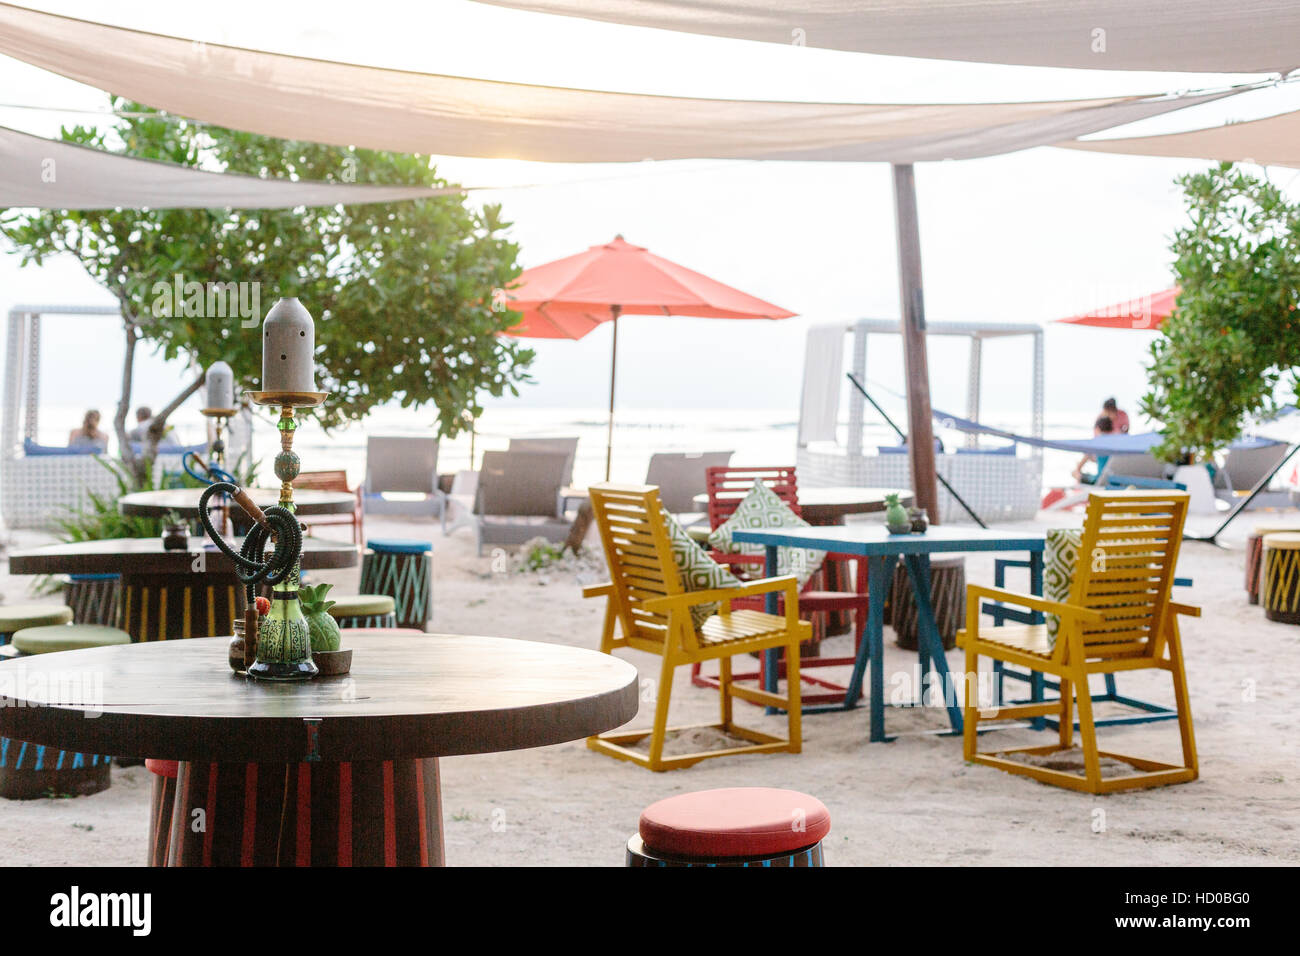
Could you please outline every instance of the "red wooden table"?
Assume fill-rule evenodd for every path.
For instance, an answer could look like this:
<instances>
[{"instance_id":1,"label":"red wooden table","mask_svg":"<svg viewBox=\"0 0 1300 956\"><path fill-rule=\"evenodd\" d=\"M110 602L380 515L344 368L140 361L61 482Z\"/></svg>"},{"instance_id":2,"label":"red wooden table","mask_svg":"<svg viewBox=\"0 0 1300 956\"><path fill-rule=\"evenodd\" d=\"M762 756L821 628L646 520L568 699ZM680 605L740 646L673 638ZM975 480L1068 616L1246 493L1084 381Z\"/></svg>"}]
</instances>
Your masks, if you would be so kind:
<instances>
[{"instance_id":1,"label":"red wooden table","mask_svg":"<svg viewBox=\"0 0 1300 956\"><path fill-rule=\"evenodd\" d=\"M629 721L638 710L638 674L634 667L609 655L570 646L489 637L368 635L353 641L352 674L302 683L263 683L232 673L227 663L227 638L201 638L60 652L0 663L0 736L76 751L178 760L168 865L440 865L444 862L438 757L546 746L593 735Z\"/></svg>"}]
</instances>

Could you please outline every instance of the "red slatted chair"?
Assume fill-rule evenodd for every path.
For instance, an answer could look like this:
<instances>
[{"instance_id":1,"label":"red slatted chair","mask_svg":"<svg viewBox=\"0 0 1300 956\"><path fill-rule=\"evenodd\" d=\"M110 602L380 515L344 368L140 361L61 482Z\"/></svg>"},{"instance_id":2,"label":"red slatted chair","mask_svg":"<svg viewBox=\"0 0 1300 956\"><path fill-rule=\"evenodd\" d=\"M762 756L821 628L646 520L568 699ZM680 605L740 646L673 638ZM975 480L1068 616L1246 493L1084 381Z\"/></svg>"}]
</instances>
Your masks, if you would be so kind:
<instances>
[{"instance_id":1,"label":"red slatted chair","mask_svg":"<svg viewBox=\"0 0 1300 956\"><path fill-rule=\"evenodd\" d=\"M802 516L798 501L797 476L795 466L725 466L706 469L709 526L713 531L730 518L757 480L761 480L797 515ZM857 561L855 575L850 579L855 581L855 592L820 590L822 574L814 575L799 596L800 615L806 618L838 612L852 613L856 655L868 612L867 561ZM805 704L842 702L847 690L843 685L807 673L808 668L853 665L854 656L806 658L801 662L800 675L804 682L824 689L801 695ZM762 555L734 554L712 550L711 557L726 565L741 579L763 576L765 559ZM701 673L701 664L692 665L691 677L693 685L718 689L718 677ZM762 597L733 600L733 606L757 610L765 610ZM761 680L761 668L752 672L733 674L732 680ZM854 559L828 555L827 562L846 563ZM779 664L779 678L787 675L783 658Z\"/></svg>"}]
</instances>

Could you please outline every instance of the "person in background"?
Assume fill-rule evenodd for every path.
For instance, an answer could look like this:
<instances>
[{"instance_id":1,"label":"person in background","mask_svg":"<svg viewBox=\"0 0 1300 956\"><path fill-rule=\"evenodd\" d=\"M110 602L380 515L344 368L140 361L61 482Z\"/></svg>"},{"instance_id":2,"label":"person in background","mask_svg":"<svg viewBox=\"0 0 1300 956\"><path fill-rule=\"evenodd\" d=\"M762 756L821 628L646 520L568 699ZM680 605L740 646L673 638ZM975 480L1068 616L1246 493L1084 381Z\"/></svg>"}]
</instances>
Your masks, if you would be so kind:
<instances>
[{"instance_id":1,"label":"person in background","mask_svg":"<svg viewBox=\"0 0 1300 956\"><path fill-rule=\"evenodd\" d=\"M91 409L86 412L81 428L72 430L69 434L68 443L68 448L95 448L101 451L107 451L108 435L99 430L101 416L98 410Z\"/></svg>"},{"instance_id":2,"label":"person in background","mask_svg":"<svg viewBox=\"0 0 1300 956\"><path fill-rule=\"evenodd\" d=\"M1107 416L1113 424L1115 432L1126 434L1129 432L1130 422L1128 414L1119 408L1115 397L1110 397L1103 404L1103 415Z\"/></svg>"},{"instance_id":3,"label":"person in background","mask_svg":"<svg viewBox=\"0 0 1300 956\"><path fill-rule=\"evenodd\" d=\"M146 406L140 406L135 411L137 426L126 433L128 440L132 442L140 442L144 441L147 431L149 423L152 417L152 410Z\"/></svg>"},{"instance_id":4,"label":"person in background","mask_svg":"<svg viewBox=\"0 0 1300 956\"><path fill-rule=\"evenodd\" d=\"M1075 480L1083 484L1095 484L1102 473L1108 460L1109 456L1101 456L1085 455L1076 466L1073 473ZM1114 421L1107 415L1103 414L1097 418L1094 424L1094 437L1115 433ZM1086 464L1095 459L1096 463L1096 471L1090 474L1085 474L1083 469Z\"/></svg>"}]
</instances>

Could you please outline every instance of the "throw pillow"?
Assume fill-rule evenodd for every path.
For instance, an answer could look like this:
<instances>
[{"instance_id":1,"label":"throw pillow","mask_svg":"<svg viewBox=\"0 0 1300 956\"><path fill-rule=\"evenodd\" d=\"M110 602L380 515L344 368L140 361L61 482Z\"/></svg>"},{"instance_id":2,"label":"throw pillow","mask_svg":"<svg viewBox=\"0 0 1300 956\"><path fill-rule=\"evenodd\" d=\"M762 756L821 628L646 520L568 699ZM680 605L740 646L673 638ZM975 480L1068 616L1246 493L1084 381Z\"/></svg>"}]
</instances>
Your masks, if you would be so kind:
<instances>
[{"instance_id":1,"label":"throw pillow","mask_svg":"<svg viewBox=\"0 0 1300 956\"><path fill-rule=\"evenodd\" d=\"M732 515L709 536L708 543L720 552L763 555L765 546L751 543L740 543L732 541L732 532L742 529L764 529L810 527L809 523L797 515L761 479L756 479L751 489ZM782 547L778 549L778 575L794 574L801 589L821 566L827 552L811 549Z\"/></svg>"}]
</instances>

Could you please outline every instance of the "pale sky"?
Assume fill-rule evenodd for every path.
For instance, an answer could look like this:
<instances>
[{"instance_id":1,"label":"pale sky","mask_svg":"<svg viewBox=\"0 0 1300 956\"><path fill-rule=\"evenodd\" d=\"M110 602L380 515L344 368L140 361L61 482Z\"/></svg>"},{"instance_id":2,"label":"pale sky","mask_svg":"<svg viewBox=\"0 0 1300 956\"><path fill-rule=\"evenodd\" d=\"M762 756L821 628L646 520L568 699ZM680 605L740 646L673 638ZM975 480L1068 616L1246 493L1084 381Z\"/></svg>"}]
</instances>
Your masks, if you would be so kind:
<instances>
[{"instance_id":1,"label":"pale sky","mask_svg":"<svg viewBox=\"0 0 1300 956\"><path fill-rule=\"evenodd\" d=\"M509 187L475 193L472 201L501 202L525 267L573 253L622 233L629 241L801 314L779 323L632 317L620 323L619 405L630 409L735 407L797 410L804 334L809 323L899 315L890 174L885 164L691 161L614 165L548 164L446 157L437 159L438 172L455 182ZM863 102L961 102L1071 98L1217 87L1258 77L1056 70L912 60L678 34L522 13L456 0L418 4L371 0L361 9L354 3L266 4L239 0L187 9L176 3L63 1L29 5L184 37L410 69L534 83L678 95ZM1168 241L1183 216L1174 177L1207 165L1182 160L1098 155L1044 148L989 159L920 165L917 176L928 319L1042 322L1170 286ZM1108 394L1132 408L1143 389L1142 361L1151 333L1054 326L1046 335L1048 420L1084 418ZM603 328L579 342L538 342L533 385L517 401L533 406L603 407L608 386L609 332ZM54 137L61 123L93 121L93 116L15 106L102 111L104 94L0 56L0 125ZM112 405L120 347L106 320L66 320L61 403ZM107 297L72 262L19 270L16 257L0 254L0 311L18 302L104 303ZM1133 135L1196 128L1300 108L1298 85L1289 84L1182 111L1100 135ZM987 418L1028 411L1028 347L990 347L984 401ZM947 343L935 343L930 354L936 405L962 407L965 354ZM177 372L145 362L136 398L162 402ZM897 348L873 352L869 375L887 385L899 382ZM1269 178L1296 193L1300 171L1272 168Z\"/></svg>"}]
</instances>

